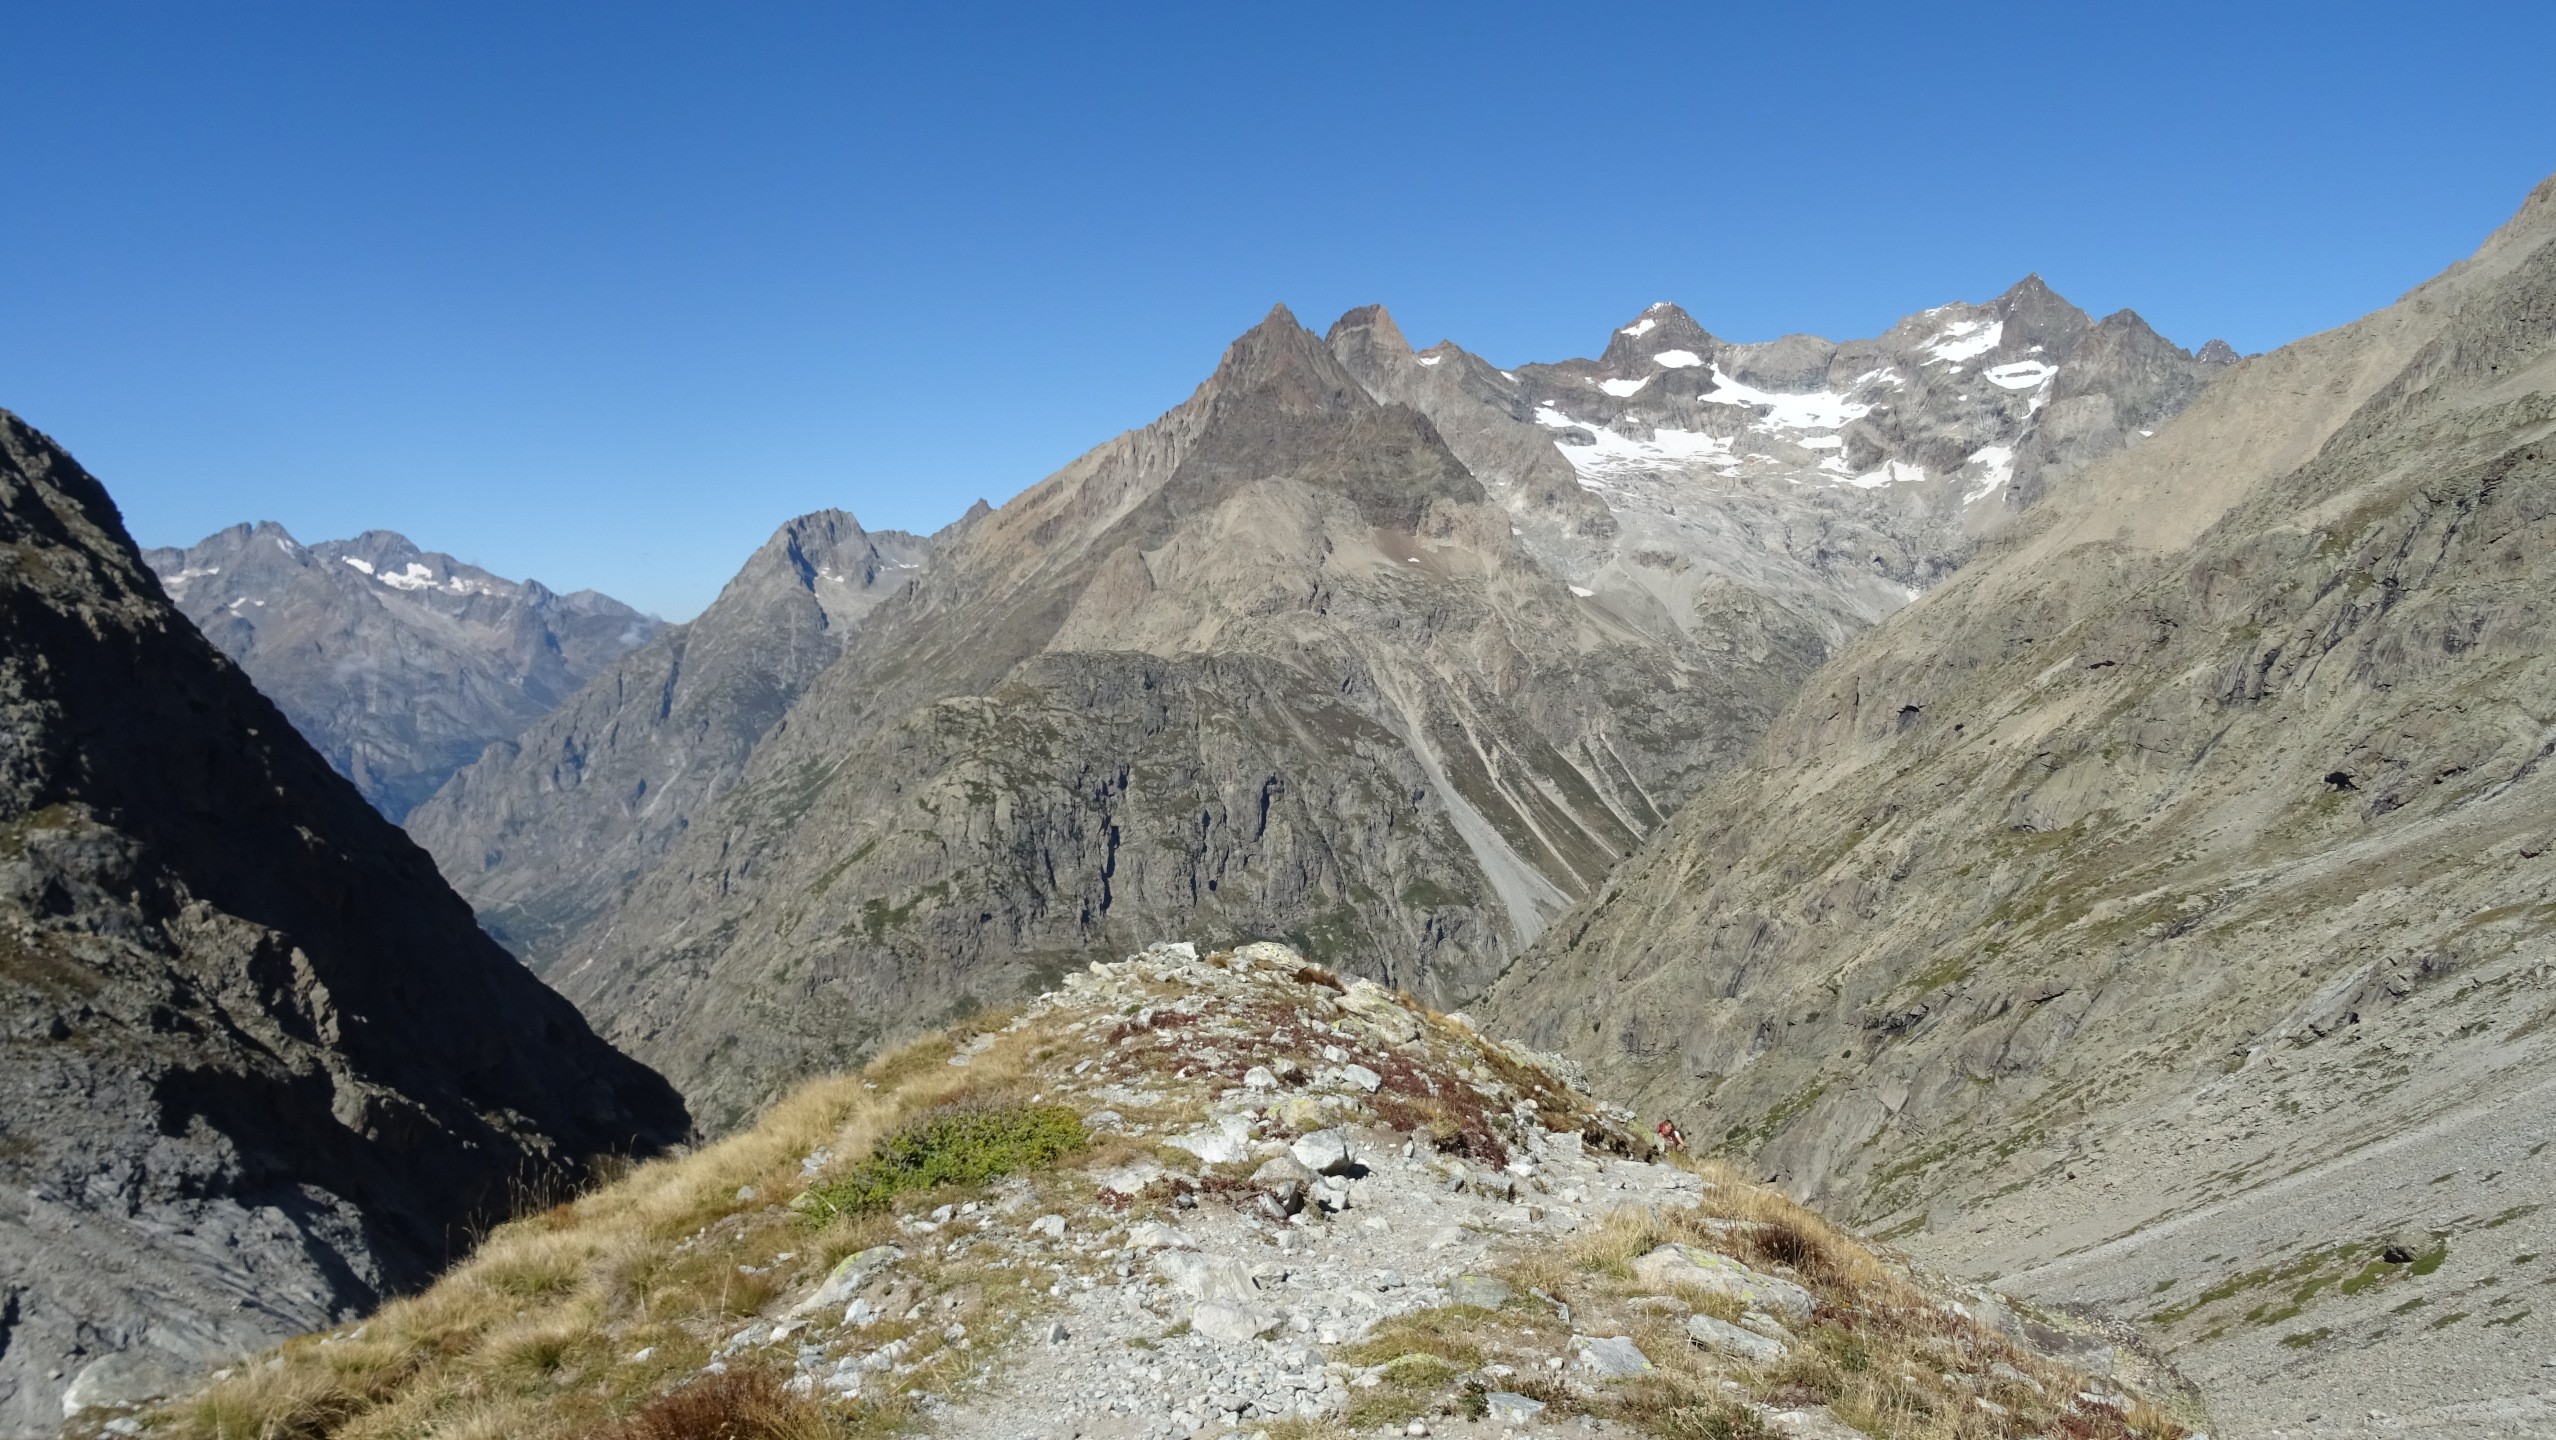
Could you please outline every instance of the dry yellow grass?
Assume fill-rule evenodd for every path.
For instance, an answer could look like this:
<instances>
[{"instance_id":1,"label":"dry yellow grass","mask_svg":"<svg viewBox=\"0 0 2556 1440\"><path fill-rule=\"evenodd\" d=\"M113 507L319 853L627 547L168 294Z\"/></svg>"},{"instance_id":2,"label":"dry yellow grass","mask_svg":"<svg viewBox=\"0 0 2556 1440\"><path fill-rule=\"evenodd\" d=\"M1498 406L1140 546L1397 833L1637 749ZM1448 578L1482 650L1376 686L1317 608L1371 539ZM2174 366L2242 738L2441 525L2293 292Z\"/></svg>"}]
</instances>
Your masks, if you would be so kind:
<instances>
[{"instance_id":1,"label":"dry yellow grass","mask_svg":"<svg viewBox=\"0 0 2556 1440\"><path fill-rule=\"evenodd\" d=\"M745 1131L698 1152L645 1164L595 1190L502 1225L428 1292L391 1303L361 1325L295 1340L152 1417L153 1433L185 1440L678 1440L858 1440L912 1429L919 1397L968 1385L985 1351L1046 1311L1048 1274L970 1261L963 1245L919 1245L898 1268L896 1314L861 1333L864 1347L907 1341L906 1362L849 1406L791 1397L773 1349L722 1347L782 1296L803 1292L844 1256L901 1235L897 1214L872 1208L817 1219L779 1203L860 1163L887 1137L954 1104L1035 1105L1064 1064L1097 1048L1106 1074L1143 1048L1113 1045L1107 1023L1075 1040L990 1014L798 1091ZM1692 1210L1624 1210L1565 1244L1526 1249L1502 1271L1520 1293L1503 1310L1429 1310L1389 1320L1341 1358L1389 1366L1381 1385L1358 1392L1345 1425L1409 1417L1437 1404L1479 1406L1485 1365L1512 1364L1502 1386L1673 1440L1750 1440L1767 1433L1750 1405L1822 1403L1868 1434L1917 1440L2008 1440L2030 1434L2109 1440L2134 1428L2160 1440L2183 1433L2173 1417L2142 1408L2123 1416L2065 1408L2085 1380L1949 1309L1902 1268L1798 1205L1713 1163L1676 1158L1710 1183ZM1710 1355L1686 1341L1680 1314L1636 1304L1633 1260L1668 1240L1706 1246L1800 1281L1821 1303L1783 1362L1758 1370ZM1156 1141L1105 1135L1066 1168L1012 1180L1052 1210L1075 1210L1091 1201L1089 1171L1161 1155ZM1659 1368L1632 1381L1592 1388L1546 1366L1574 1333L1632 1335ZM1571 1095L1530 1091L1549 1126L1583 1126L1615 1147L1625 1138ZM1274 1440L1339 1440L1341 1425L1295 1420L1267 1426ZM1172 1092L1146 1118L1175 1123L1195 1101ZM1695 1293L1686 1305L1736 1321L1737 1302ZM966 1193L919 1192L895 1200L908 1213ZM1123 1207L1130 1221L1168 1200L1148 1193ZM811 1176L802 1161L821 1151L832 1156ZM1999 1363L2017 1378L1988 1381Z\"/></svg>"},{"instance_id":2,"label":"dry yellow grass","mask_svg":"<svg viewBox=\"0 0 2556 1440\"><path fill-rule=\"evenodd\" d=\"M1608 1417L1646 1434L1740 1439L1770 1433L1749 1405L1823 1405L1856 1429L1891 1440L2007 1440L2046 1435L2082 1440L2185 1435L2188 1419L2139 1402L2124 1415L2070 1403L2094 1382L1953 1309L1900 1267L1778 1192L1749 1183L1718 1161L1675 1158L1709 1182L1703 1202L1689 1209L1622 1209L1565 1245L1532 1251L1498 1270L1518 1294L1498 1313L1456 1308L1405 1314L1381 1325L1349 1353L1369 1366L1404 1356L1355 1418L1388 1419L1461 1404L1461 1395L1407 1364L1412 1355L1442 1356L1457 1373L1506 1362L1517 1374L1503 1383L1563 1411ZM1737 1321L1743 1306L1728 1296L1693 1291L1678 1296L1683 1308L1646 1307L1632 1279L1634 1260L1668 1242L1712 1249L1803 1285L1819 1306L1783 1360L1758 1368L1715 1355L1690 1343L1682 1328L1685 1312ZM1629 1381L1591 1388L1544 1367L1574 1333L1630 1336L1657 1369ZM1395 1384L1397 1367L1419 1382ZM1567 1325L1553 1302L1570 1307Z\"/></svg>"},{"instance_id":3,"label":"dry yellow grass","mask_svg":"<svg viewBox=\"0 0 2556 1440\"><path fill-rule=\"evenodd\" d=\"M702 1368L721 1336L784 1292L815 1280L839 1259L894 1233L886 1215L841 1216L817 1228L777 1205L804 1187L801 1159L823 1148L846 1163L913 1118L961 1101L1020 1101L1035 1036L1001 1031L1010 1013L988 1014L882 1058L861 1072L804 1085L750 1128L700 1151L642 1164L607 1186L500 1226L428 1292L391 1302L360 1325L299 1339L223 1375L201 1393L154 1416L154 1432L188 1440L448 1440L569 1440L647 1423L645 1409ZM894 1396L855 1409L776 1401L738 1439L802 1440L870 1434L902 1422L906 1406ZM923 1257L911 1269L929 1281L985 1283ZM996 1041L961 1070L946 1064L959 1044L989 1033ZM927 1385L958 1368L926 1364L916 1377ZM1006 1298L1016 1316L1035 1308L1027 1295Z\"/></svg>"}]
</instances>

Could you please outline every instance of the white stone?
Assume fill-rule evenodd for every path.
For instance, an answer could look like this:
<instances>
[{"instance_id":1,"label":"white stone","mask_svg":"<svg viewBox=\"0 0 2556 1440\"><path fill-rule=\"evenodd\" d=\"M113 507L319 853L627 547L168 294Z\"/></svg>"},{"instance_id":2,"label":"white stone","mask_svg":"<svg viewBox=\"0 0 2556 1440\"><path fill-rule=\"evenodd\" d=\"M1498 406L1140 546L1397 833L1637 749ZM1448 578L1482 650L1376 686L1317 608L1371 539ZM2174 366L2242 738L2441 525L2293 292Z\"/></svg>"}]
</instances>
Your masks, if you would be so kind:
<instances>
[{"instance_id":1,"label":"white stone","mask_svg":"<svg viewBox=\"0 0 2556 1440\"><path fill-rule=\"evenodd\" d=\"M1546 1403L1527 1396L1510 1392L1493 1392L1486 1396L1486 1418L1494 1423L1517 1425L1533 1424L1546 1408Z\"/></svg>"},{"instance_id":2,"label":"white stone","mask_svg":"<svg viewBox=\"0 0 2556 1440\"><path fill-rule=\"evenodd\" d=\"M1097 1188L1128 1196L1137 1195L1166 1173L1160 1164L1147 1160L1094 1176Z\"/></svg>"},{"instance_id":3,"label":"white stone","mask_svg":"<svg viewBox=\"0 0 2556 1440\"><path fill-rule=\"evenodd\" d=\"M1279 1324L1277 1317L1255 1306L1222 1302L1203 1302L1194 1307L1191 1317L1192 1330L1210 1339L1232 1344L1240 1344L1256 1340L1276 1330Z\"/></svg>"},{"instance_id":4,"label":"white stone","mask_svg":"<svg viewBox=\"0 0 2556 1440\"><path fill-rule=\"evenodd\" d=\"M1343 1067L1339 1073L1343 1082L1363 1093L1373 1094L1379 1090L1382 1084L1382 1077L1376 1072L1362 1065L1351 1064Z\"/></svg>"},{"instance_id":5,"label":"white stone","mask_svg":"<svg viewBox=\"0 0 2556 1440\"><path fill-rule=\"evenodd\" d=\"M1264 1066L1252 1066L1243 1077L1243 1083L1246 1088L1255 1091L1267 1091L1275 1089L1278 1083L1275 1074Z\"/></svg>"},{"instance_id":6,"label":"white stone","mask_svg":"<svg viewBox=\"0 0 2556 1440\"><path fill-rule=\"evenodd\" d=\"M1250 1158L1250 1122L1244 1115L1223 1116L1214 1127L1204 1127L1167 1138L1164 1143L1191 1152L1207 1165L1239 1163Z\"/></svg>"},{"instance_id":7,"label":"white stone","mask_svg":"<svg viewBox=\"0 0 2556 1440\"><path fill-rule=\"evenodd\" d=\"M1258 1288L1249 1266L1234 1258L1172 1251L1155 1256L1151 1269L1195 1300L1203 1302L1231 1302L1249 1304L1255 1299Z\"/></svg>"},{"instance_id":8,"label":"white stone","mask_svg":"<svg viewBox=\"0 0 2556 1440\"><path fill-rule=\"evenodd\" d=\"M1298 1163L1316 1174L1335 1175L1349 1170L1355 1163L1348 1136L1335 1128L1315 1131L1299 1139L1291 1147L1291 1153Z\"/></svg>"},{"instance_id":9,"label":"white stone","mask_svg":"<svg viewBox=\"0 0 2556 1440\"><path fill-rule=\"evenodd\" d=\"M1028 1228L1033 1233L1054 1240L1061 1240L1065 1234L1066 1222L1062 1214L1050 1213L1041 1216L1031 1222Z\"/></svg>"},{"instance_id":10,"label":"white stone","mask_svg":"<svg viewBox=\"0 0 2556 1440\"><path fill-rule=\"evenodd\" d=\"M843 1304L878 1274L905 1258L905 1252L893 1245L880 1245L858 1252L841 1259L810 1296L790 1309L788 1315L794 1318Z\"/></svg>"}]
</instances>

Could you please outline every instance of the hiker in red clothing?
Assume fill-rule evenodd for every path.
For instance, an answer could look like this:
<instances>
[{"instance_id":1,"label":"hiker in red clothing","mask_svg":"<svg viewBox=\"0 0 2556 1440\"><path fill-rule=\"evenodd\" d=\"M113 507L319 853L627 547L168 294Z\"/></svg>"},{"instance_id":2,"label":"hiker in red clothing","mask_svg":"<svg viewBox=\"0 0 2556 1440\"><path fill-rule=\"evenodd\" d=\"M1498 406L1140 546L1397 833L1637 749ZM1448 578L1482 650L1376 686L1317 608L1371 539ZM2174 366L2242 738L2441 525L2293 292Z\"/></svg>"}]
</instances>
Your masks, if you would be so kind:
<instances>
[{"instance_id":1,"label":"hiker in red clothing","mask_svg":"<svg viewBox=\"0 0 2556 1440\"><path fill-rule=\"evenodd\" d=\"M1683 1150L1687 1148L1684 1136L1672 1120L1662 1119L1655 1128L1663 1149Z\"/></svg>"}]
</instances>

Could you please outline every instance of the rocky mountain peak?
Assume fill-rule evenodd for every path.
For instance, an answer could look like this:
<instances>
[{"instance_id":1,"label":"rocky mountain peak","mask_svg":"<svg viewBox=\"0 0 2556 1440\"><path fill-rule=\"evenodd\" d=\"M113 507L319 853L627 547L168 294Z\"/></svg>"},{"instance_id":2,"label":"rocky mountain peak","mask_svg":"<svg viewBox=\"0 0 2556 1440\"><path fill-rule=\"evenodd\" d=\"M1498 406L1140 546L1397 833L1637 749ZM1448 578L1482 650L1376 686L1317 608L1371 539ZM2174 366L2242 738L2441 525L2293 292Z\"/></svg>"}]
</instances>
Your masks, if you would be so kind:
<instances>
[{"instance_id":1,"label":"rocky mountain peak","mask_svg":"<svg viewBox=\"0 0 2556 1440\"><path fill-rule=\"evenodd\" d=\"M1336 345L1346 336L1364 332L1372 336L1375 344L1389 349L1408 353L1412 348L1383 304L1369 304L1352 308L1337 319L1324 336L1325 343Z\"/></svg>"},{"instance_id":2,"label":"rocky mountain peak","mask_svg":"<svg viewBox=\"0 0 2556 1440\"><path fill-rule=\"evenodd\" d=\"M2015 358L2033 353L2032 346L2042 347L2042 353L2068 346L2092 326L2091 316L2054 291L2037 273L2026 276L1984 307L2002 323L2001 343L1995 353L2001 358Z\"/></svg>"},{"instance_id":3,"label":"rocky mountain peak","mask_svg":"<svg viewBox=\"0 0 2556 1440\"><path fill-rule=\"evenodd\" d=\"M2195 355L2196 360L2203 364L2218 366L2233 365L2244 357L2226 340L2214 337L2203 345Z\"/></svg>"},{"instance_id":4,"label":"rocky mountain peak","mask_svg":"<svg viewBox=\"0 0 2556 1440\"><path fill-rule=\"evenodd\" d=\"M1370 402L1356 381L1318 337L1302 326L1284 304L1277 304L1263 320L1230 344L1202 393L1211 394L1218 405L1246 402L1300 415L1341 414Z\"/></svg>"},{"instance_id":5,"label":"rocky mountain peak","mask_svg":"<svg viewBox=\"0 0 2556 1440\"><path fill-rule=\"evenodd\" d=\"M1673 368L1694 363L1673 357L1710 357L1722 344L1678 305L1664 301L1652 304L1611 335L1598 363L1607 368L1633 374L1647 374L1663 364Z\"/></svg>"},{"instance_id":6,"label":"rocky mountain peak","mask_svg":"<svg viewBox=\"0 0 2556 1440\"><path fill-rule=\"evenodd\" d=\"M2037 443L2066 444L2094 419L2132 437L2060 484L1958 574L1856 641L1806 686L1742 769L1703 794L1518 964L1483 1009L1646 1093L1713 1110L1727 1144L1947 1263L2024 1280L2030 1294L2144 1316L2210 1384L2224 1434L2458 1433L2475 1413L2540 1414L2539 1382L2453 1323L2406 1324L2416 1311L2516 1328L2527 1311L2501 1295L2509 1255L2556 1249L2547 1170L2504 1165L2544 1137L2526 1097L2551 1084L2542 940L2556 795L2540 729L2486 717L2548 713L2556 488L2556 190L2511 228L2389 309L2233 366L2187 358L2126 311L2096 325L2051 381ZM1856 914L1831 898L1862 884L1881 900ZM2314 1423L2372 1411L2385 1425Z\"/></svg>"},{"instance_id":7,"label":"rocky mountain peak","mask_svg":"<svg viewBox=\"0 0 2556 1440\"><path fill-rule=\"evenodd\" d=\"M1362 378L1412 363L1413 349L1383 305L1369 304L1345 312L1327 331L1323 341L1354 375Z\"/></svg>"},{"instance_id":8,"label":"rocky mountain peak","mask_svg":"<svg viewBox=\"0 0 2556 1440\"><path fill-rule=\"evenodd\" d=\"M734 782L752 748L879 607L923 573L950 535L988 513L981 501L969 518L928 539L893 530L867 531L850 512L829 508L781 524L695 620L663 630L514 737L490 744L409 817L408 828L473 900L489 927L535 969L546 968L561 934L622 888Z\"/></svg>"}]
</instances>

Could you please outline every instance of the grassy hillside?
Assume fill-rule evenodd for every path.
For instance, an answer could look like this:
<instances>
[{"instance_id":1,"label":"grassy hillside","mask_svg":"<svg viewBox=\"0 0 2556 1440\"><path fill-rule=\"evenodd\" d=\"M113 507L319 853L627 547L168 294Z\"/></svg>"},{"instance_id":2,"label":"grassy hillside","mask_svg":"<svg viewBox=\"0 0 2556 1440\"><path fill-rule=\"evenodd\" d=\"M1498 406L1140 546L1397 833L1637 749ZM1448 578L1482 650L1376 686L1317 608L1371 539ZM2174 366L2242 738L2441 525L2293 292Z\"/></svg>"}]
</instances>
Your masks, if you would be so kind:
<instances>
[{"instance_id":1,"label":"grassy hillside","mask_svg":"<svg viewBox=\"0 0 2556 1440\"><path fill-rule=\"evenodd\" d=\"M1902 1437L2177 1436L2184 1426L2118 1377L2097 1381L2044 1351L2097 1351L2101 1337L1945 1287L1725 1168L1654 1158L1627 1121L1574 1086L1566 1069L1368 984L1348 984L1273 944L1199 959L1174 946L1098 967L1015 1013L980 1016L851 1074L811 1083L741 1134L504 1225L430 1291L222 1372L200 1393L138 1421L172 1440L454 1437L791 1440L910 1433L1017 1436L1082 1413L1084 1434L1352 1435L1422 1419L1441 1434L1498 1433L1522 1412L1571 1434L1597 1420L1662 1437L1862 1433ZM1125 1375L1127 1407L1089 1398Z\"/></svg>"}]
</instances>

